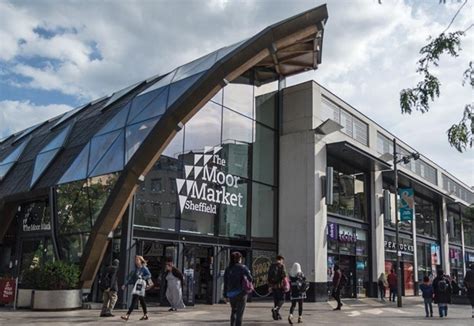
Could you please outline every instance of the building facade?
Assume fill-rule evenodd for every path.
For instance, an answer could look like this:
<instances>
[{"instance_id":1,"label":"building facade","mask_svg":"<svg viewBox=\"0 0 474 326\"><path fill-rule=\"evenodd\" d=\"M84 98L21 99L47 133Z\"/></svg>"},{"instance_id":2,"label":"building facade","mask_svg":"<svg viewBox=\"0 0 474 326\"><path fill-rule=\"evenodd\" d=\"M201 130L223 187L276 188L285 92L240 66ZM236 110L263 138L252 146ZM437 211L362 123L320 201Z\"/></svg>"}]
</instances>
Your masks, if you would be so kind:
<instances>
[{"instance_id":1,"label":"building facade","mask_svg":"<svg viewBox=\"0 0 474 326\"><path fill-rule=\"evenodd\" d=\"M0 274L18 276L21 285L22 273L27 269L55 259L67 260L81 266L81 285L92 301L100 298L98 279L105 266L116 258L120 259L120 280L124 279L133 267L134 255L144 255L157 285L149 294L150 299L166 304L161 280L165 260L171 257L185 275L184 299L187 305L198 303L216 303L222 300L223 274L232 251L240 251L255 277L256 297L266 297L266 272L277 253L284 254L289 267L295 261L300 262L311 284L308 300L327 300L333 265L338 263L350 279L343 292L346 297L375 296L377 275L394 268L397 246L401 248L404 295L415 295L419 278L441 267L462 280L467 264L474 261L473 215L469 207L474 202L472 189L425 157L400 168L400 186L414 188L416 215L415 221L401 223L401 241L396 245L394 229L395 211L385 215L381 200L386 189L394 193L391 165L378 157L391 151L393 135L313 81L286 88L285 77L316 68L321 61L323 29L327 18L326 6L321 6L271 26L250 39L219 50L180 67L165 75L153 77L2 140L0 147ZM332 204L326 205L324 188L328 167L333 167ZM328 133L323 124L340 125L341 131ZM400 153L413 152L412 147L400 141ZM120 293L122 304L127 302L127 292Z\"/></svg>"}]
</instances>

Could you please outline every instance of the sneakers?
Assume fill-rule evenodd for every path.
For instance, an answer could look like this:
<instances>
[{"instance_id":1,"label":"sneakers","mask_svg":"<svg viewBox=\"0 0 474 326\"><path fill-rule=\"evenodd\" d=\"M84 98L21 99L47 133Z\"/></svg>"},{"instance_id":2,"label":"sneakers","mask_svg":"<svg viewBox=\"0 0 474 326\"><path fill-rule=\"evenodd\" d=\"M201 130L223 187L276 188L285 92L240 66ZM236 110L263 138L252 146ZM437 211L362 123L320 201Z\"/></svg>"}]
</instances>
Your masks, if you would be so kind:
<instances>
[{"instance_id":1,"label":"sneakers","mask_svg":"<svg viewBox=\"0 0 474 326\"><path fill-rule=\"evenodd\" d=\"M272 318L275 320L278 320L278 313L275 308L272 308L271 310L272 314Z\"/></svg>"},{"instance_id":2,"label":"sneakers","mask_svg":"<svg viewBox=\"0 0 474 326\"><path fill-rule=\"evenodd\" d=\"M293 318L292 314L291 313L288 318L288 321L290 325L293 325L292 317Z\"/></svg>"},{"instance_id":3,"label":"sneakers","mask_svg":"<svg viewBox=\"0 0 474 326\"><path fill-rule=\"evenodd\" d=\"M298 318L298 323L303 323L302 318L300 315Z\"/></svg>"}]
</instances>

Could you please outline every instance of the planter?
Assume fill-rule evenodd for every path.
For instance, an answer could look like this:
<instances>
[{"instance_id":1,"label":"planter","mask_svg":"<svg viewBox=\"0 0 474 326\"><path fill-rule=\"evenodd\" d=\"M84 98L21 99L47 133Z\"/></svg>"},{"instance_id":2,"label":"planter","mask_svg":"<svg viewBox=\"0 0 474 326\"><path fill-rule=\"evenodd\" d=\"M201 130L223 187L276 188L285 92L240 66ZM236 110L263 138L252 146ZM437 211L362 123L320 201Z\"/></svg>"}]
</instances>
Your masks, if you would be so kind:
<instances>
[{"instance_id":1,"label":"planter","mask_svg":"<svg viewBox=\"0 0 474 326\"><path fill-rule=\"evenodd\" d=\"M69 310L73 309L82 308L82 293L80 289L76 289L74 290L35 290L33 293L33 302L32 306L33 310Z\"/></svg>"},{"instance_id":2,"label":"planter","mask_svg":"<svg viewBox=\"0 0 474 326\"><path fill-rule=\"evenodd\" d=\"M32 300L33 290L31 289L18 289L17 298L17 308L30 308L32 305Z\"/></svg>"}]
</instances>

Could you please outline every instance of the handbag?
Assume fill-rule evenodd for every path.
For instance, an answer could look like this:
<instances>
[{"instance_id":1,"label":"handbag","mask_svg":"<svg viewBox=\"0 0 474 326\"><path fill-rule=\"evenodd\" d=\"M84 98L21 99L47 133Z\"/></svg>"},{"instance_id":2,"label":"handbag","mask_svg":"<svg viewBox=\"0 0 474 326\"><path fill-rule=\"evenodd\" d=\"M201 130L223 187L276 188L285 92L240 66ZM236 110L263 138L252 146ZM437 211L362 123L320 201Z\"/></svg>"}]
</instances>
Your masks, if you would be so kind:
<instances>
[{"instance_id":1,"label":"handbag","mask_svg":"<svg viewBox=\"0 0 474 326\"><path fill-rule=\"evenodd\" d=\"M146 284L147 286L146 281L141 278L138 278L134 285L132 292L132 295L137 295L143 297L145 296Z\"/></svg>"},{"instance_id":2,"label":"handbag","mask_svg":"<svg viewBox=\"0 0 474 326\"><path fill-rule=\"evenodd\" d=\"M248 276L243 276L242 283L242 288L245 292L246 294L250 294L254 291L254 287L252 281L251 283L247 277Z\"/></svg>"},{"instance_id":3,"label":"handbag","mask_svg":"<svg viewBox=\"0 0 474 326\"><path fill-rule=\"evenodd\" d=\"M149 277L146 281L146 290L152 289L155 286L153 280L150 278Z\"/></svg>"},{"instance_id":4,"label":"handbag","mask_svg":"<svg viewBox=\"0 0 474 326\"><path fill-rule=\"evenodd\" d=\"M290 283L288 277L285 277L282 282L282 288L285 293L289 292L290 290Z\"/></svg>"}]
</instances>

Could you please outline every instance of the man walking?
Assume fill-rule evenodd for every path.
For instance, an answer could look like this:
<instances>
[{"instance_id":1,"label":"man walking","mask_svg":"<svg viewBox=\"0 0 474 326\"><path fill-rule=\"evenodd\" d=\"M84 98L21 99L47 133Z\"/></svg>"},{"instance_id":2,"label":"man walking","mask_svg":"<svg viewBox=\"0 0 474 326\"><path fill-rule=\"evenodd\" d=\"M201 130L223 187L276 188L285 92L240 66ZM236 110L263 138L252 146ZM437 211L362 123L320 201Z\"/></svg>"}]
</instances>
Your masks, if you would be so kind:
<instances>
[{"instance_id":1,"label":"man walking","mask_svg":"<svg viewBox=\"0 0 474 326\"><path fill-rule=\"evenodd\" d=\"M397 292L397 282L398 280L394 270L392 269L390 273L387 278L387 279L389 286L390 293L389 294L389 301L391 301L395 302L395 298L399 295Z\"/></svg>"},{"instance_id":2,"label":"man walking","mask_svg":"<svg viewBox=\"0 0 474 326\"><path fill-rule=\"evenodd\" d=\"M472 318L474 318L474 264L473 262L470 266L470 270L467 271L465 276L464 279L464 286L466 287L467 291L467 295L470 301L472 312Z\"/></svg>"},{"instance_id":3,"label":"man walking","mask_svg":"<svg viewBox=\"0 0 474 326\"><path fill-rule=\"evenodd\" d=\"M439 314L440 318L447 317L448 313L448 304L451 303L451 298L452 288L448 277L444 275L444 271L440 269L437 273L437 277L434 279L433 283L434 297L434 301L438 304Z\"/></svg>"},{"instance_id":4,"label":"man walking","mask_svg":"<svg viewBox=\"0 0 474 326\"><path fill-rule=\"evenodd\" d=\"M118 288L117 275L119 263L119 259L115 259L112 263L112 265L108 266L100 281L100 288L103 292L103 303L101 312L100 317L113 317L112 312L117 301L118 296L117 295Z\"/></svg>"},{"instance_id":5,"label":"man walking","mask_svg":"<svg viewBox=\"0 0 474 326\"><path fill-rule=\"evenodd\" d=\"M278 255L275 262L270 266L268 274L268 287L273 296L274 302L274 306L271 311L274 320L281 320L282 318L279 312L284 303L285 298L284 283L286 280L287 275L284 263L284 256Z\"/></svg>"},{"instance_id":6,"label":"man walking","mask_svg":"<svg viewBox=\"0 0 474 326\"><path fill-rule=\"evenodd\" d=\"M345 283L345 277L342 273L339 266L336 263L334 266L334 274L332 282L333 286L332 295L337 302L337 307L332 310L340 310L343 305L341 301L341 290Z\"/></svg>"}]
</instances>

